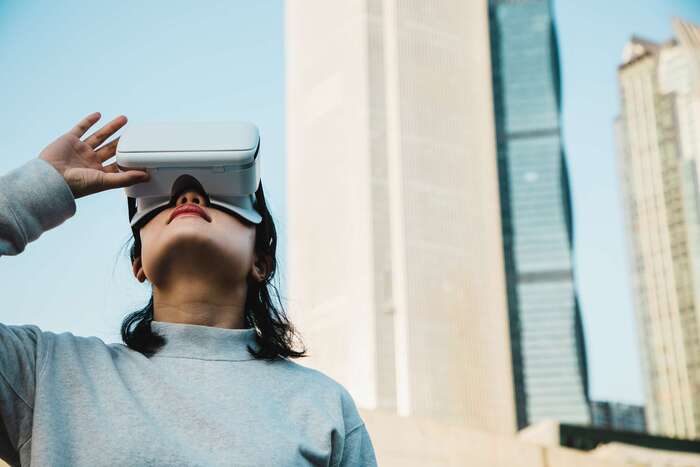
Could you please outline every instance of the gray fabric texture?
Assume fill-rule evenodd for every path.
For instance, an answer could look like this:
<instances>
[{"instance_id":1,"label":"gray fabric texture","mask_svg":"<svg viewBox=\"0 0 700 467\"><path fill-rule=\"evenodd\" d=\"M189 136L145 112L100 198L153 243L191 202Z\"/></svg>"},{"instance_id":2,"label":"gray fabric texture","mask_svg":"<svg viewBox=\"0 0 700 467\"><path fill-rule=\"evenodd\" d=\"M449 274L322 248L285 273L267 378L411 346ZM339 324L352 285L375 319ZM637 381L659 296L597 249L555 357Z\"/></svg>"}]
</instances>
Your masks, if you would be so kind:
<instances>
[{"instance_id":1,"label":"gray fabric texture","mask_svg":"<svg viewBox=\"0 0 700 467\"><path fill-rule=\"evenodd\" d=\"M376 466L375 453L365 425L349 392L339 383L323 373L283 358L273 362L255 359L246 348L257 348L254 329L231 329L154 321L151 327L168 340L164 348L150 359L118 342L108 344L97 338L45 331L32 324L0 326L0 457L12 465L64 466ZM0 177L0 255L16 255L45 231L63 223L77 211L73 194L61 175L49 163L37 158Z\"/></svg>"}]
</instances>

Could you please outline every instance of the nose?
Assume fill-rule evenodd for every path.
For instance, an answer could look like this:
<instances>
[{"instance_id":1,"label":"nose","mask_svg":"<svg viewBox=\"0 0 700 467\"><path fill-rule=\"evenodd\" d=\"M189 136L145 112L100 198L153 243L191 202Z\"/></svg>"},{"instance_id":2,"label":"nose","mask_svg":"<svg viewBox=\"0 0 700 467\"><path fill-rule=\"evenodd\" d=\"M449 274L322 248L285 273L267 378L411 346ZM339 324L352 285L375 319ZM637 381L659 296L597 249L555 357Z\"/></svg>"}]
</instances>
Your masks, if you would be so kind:
<instances>
[{"instance_id":1,"label":"nose","mask_svg":"<svg viewBox=\"0 0 700 467\"><path fill-rule=\"evenodd\" d=\"M197 204L201 206L206 206L206 200L205 196L201 193L194 189L188 189L178 195L176 202L176 206L184 204Z\"/></svg>"}]
</instances>

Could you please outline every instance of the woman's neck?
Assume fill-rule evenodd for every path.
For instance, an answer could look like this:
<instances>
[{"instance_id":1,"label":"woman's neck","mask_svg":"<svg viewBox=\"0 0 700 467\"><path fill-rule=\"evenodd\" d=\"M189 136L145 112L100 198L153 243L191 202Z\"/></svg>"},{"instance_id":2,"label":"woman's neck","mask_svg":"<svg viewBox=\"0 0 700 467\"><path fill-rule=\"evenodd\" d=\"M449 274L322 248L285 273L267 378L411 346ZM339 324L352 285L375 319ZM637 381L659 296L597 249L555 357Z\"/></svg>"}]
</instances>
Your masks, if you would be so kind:
<instances>
[{"instance_id":1,"label":"woman's neck","mask_svg":"<svg viewBox=\"0 0 700 467\"><path fill-rule=\"evenodd\" d=\"M171 283L166 287L153 286L154 314L155 321L189 324L235 329L247 328L245 317L245 305L247 290L246 286L220 288L211 283L206 283L189 278L185 281Z\"/></svg>"}]
</instances>

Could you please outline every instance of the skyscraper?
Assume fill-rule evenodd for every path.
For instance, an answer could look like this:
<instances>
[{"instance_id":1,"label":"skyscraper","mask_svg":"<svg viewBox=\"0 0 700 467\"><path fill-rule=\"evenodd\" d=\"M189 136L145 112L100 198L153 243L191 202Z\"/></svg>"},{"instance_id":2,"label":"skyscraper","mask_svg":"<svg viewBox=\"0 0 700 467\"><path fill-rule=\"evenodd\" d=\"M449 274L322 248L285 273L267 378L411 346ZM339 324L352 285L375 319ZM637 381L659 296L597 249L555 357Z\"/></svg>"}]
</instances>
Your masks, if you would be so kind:
<instances>
[{"instance_id":1,"label":"skyscraper","mask_svg":"<svg viewBox=\"0 0 700 467\"><path fill-rule=\"evenodd\" d=\"M289 0L286 9L287 81L289 304L291 313L313 355L303 363L323 370L346 385L362 408L391 410L403 415L428 416L508 434L531 422L546 418L575 423L588 423L585 353L572 275L570 207L565 163L560 134L558 57L549 4L546 0L409 2L398 0L339 2Z\"/></svg>"},{"instance_id":2,"label":"skyscraper","mask_svg":"<svg viewBox=\"0 0 700 467\"><path fill-rule=\"evenodd\" d=\"M311 357L300 363L321 369L348 387L361 408L391 410L403 415L428 416L500 433L513 433L516 428L498 193L498 179L492 103L487 1L453 0L407 2L396 0L369 0L365 1L289 0L286 5L288 229L288 299L290 314L308 345Z\"/></svg>"},{"instance_id":3,"label":"skyscraper","mask_svg":"<svg viewBox=\"0 0 700 467\"><path fill-rule=\"evenodd\" d=\"M586 357L581 320L573 275L572 252L572 218L566 160L562 142L560 117L561 101L558 48L550 0L490 0L492 66L504 251L507 285L515 392L519 428L543 419L585 424L590 422Z\"/></svg>"},{"instance_id":4,"label":"skyscraper","mask_svg":"<svg viewBox=\"0 0 700 467\"><path fill-rule=\"evenodd\" d=\"M700 155L700 27L675 19L673 25L676 38L661 44L635 37L626 45L618 74L621 94L621 112L616 124L621 182L624 199L630 260L634 289L634 301L646 388L646 408L647 426L650 432L679 437L700 438L700 233L698 176Z\"/></svg>"}]
</instances>

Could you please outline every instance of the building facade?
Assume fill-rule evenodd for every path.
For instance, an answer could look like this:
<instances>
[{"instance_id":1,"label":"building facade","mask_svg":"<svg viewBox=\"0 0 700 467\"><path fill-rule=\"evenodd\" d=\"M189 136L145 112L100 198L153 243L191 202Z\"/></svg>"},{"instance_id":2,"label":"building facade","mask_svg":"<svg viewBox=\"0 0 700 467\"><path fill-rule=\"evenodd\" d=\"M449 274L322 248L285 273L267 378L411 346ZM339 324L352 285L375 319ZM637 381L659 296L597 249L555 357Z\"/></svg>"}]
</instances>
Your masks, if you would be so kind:
<instances>
[{"instance_id":1,"label":"building facade","mask_svg":"<svg viewBox=\"0 0 700 467\"><path fill-rule=\"evenodd\" d=\"M300 363L319 369L345 385L361 408L387 410L402 416L427 416L498 433L515 433L516 427L498 192L498 174L492 99L488 9L487 1L442 0L438 1L365 0L361 1L291 0L286 3L288 234L288 311L309 349L310 357Z\"/></svg>"},{"instance_id":2,"label":"building facade","mask_svg":"<svg viewBox=\"0 0 700 467\"><path fill-rule=\"evenodd\" d=\"M562 424L552 421L543 421L529 426L514 436L505 436L472 429L466 426L441 423L429 418L411 417L400 417L387 412L359 410L371 436L379 466L385 467L455 467L459 466L492 467L700 467L700 441L683 440L596 428Z\"/></svg>"},{"instance_id":3,"label":"building facade","mask_svg":"<svg viewBox=\"0 0 700 467\"><path fill-rule=\"evenodd\" d=\"M402 0L335 2L290 0L286 3L289 310L312 354L304 363L324 371L346 385L363 409L387 409L402 415L430 416L496 432L510 432L542 419L588 424L587 373L581 323L572 272L572 224L566 164L561 142L559 72L556 39L548 0L407 2Z\"/></svg>"},{"instance_id":4,"label":"building facade","mask_svg":"<svg viewBox=\"0 0 700 467\"><path fill-rule=\"evenodd\" d=\"M700 222L699 218L698 161L700 157L700 27L676 19L673 24L676 38L661 44L634 37L626 46L618 73L621 97L621 113L616 122L621 186L624 200L635 310L646 385L646 406L647 428L652 433L685 438L700 438Z\"/></svg>"},{"instance_id":5,"label":"building facade","mask_svg":"<svg viewBox=\"0 0 700 467\"><path fill-rule=\"evenodd\" d=\"M507 280L514 387L520 428L541 420L552 419L564 422L586 424L590 422L586 354L580 313L574 284L572 255L573 241L572 216L566 160L562 141L560 77L557 39L550 0L490 0L490 11L493 82L505 268Z\"/></svg>"},{"instance_id":6,"label":"building facade","mask_svg":"<svg viewBox=\"0 0 700 467\"><path fill-rule=\"evenodd\" d=\"M596 427L622 431L645 433L646 429L645 415L643 406L631 405L622 403L606 401L591 401L591 412L592 420L591 424Z\"/></svg>"}]
</instances>

